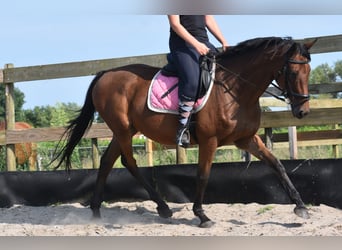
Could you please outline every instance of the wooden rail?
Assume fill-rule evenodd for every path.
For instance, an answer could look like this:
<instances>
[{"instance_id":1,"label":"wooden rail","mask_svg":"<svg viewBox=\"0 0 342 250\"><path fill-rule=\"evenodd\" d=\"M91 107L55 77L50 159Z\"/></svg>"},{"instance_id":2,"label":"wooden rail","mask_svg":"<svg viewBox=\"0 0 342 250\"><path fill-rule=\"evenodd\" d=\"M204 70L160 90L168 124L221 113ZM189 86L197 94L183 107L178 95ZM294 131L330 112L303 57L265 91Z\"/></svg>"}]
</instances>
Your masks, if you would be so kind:
<instances>
[{"instance_id":1,"label":"wooden rail","mask_svg":"<svg viewBox=\"0 0 342 250\"><path fill-rule=\"evenodd\" d=\"M109 59L84 61L82 62L77 62L57 64L43 65L24 67L20 67L5 69L0 74L0 83L23 82L38 80L56 79L60 78L77 77L93 75L102 70L118 67L129 64L140 63L152 65L158 67L162 67L166 62L166 54L156 54L154 55L140 56ZM333 36L318 37L317 41L310 51L312 54L342 51L342 35L335 35ZM306 38L295 41L301 42L310 41L317 38Z\"/></svg>"},{"instance_id":2,"label":"wooden rail","mask_svg":"<svg viewBox=\"0 0 342 250\"><path fill-rule=\"evenodd\" d=\"M6 131L0 133L0 145L6 145L7 151L7 170L16 170L13 148L13 144L17 143L28 142L57 141L64 132L64 128L39 128L24 130L14 130L14 119L13 90L15 82L26 82L30 81L94 75L99 71L129 64L142 63L160 67L166 64L166 58L165 54L152 55L132 57L97 60L57 64L31 66L27 67L14 67L10 64L6 65L4 69L0 69L0 83L6 84L6 117L7 127ZM312 111L310 115L303 119L299 120L293 117L290 111L266 112L262 113L261 127L265 128L312 125L333 124L342 124L342 106L340 100L311 100ZM311 49L311 54L342 51L342 35L335 35L333 36L318 37L318 41ZM105 124L94 124L85 136L87 138L99 138L110 137L113 135ZM342 92L342 83L333 83L335 84L314 85L310 85L310 93L314 94L319 93L323 93ZM261 100L261 105L268 106L285 106L272 99L265 98ZM307 38L296 41L301 42L313 40L317 38ZM337 134L332 134L332 139L336 138Z\"/></svg>"},{"instance_id":3,"label":"wooden rail","mask_svg":"<svg viewBox=\"0 0 342 250\"><path fill-rule=\"evenodd\" d=\"M274 128L294 126L319 125L342 124L342 108L321 108L317 109L312 109L310 114L302 120L293 117L291 111L263 112L261 118L261 128ZM58 141L66 129L62 127L56 127L54 128L36 128L21 130L7 130L5 135L5 131L0 132L0 145L13 144L29 142ZM93 124L89 131L85 134L84 138L108 138L112 137L112 133L106 124L101 123L99 124Z\"/></svg>"}]
</instances>

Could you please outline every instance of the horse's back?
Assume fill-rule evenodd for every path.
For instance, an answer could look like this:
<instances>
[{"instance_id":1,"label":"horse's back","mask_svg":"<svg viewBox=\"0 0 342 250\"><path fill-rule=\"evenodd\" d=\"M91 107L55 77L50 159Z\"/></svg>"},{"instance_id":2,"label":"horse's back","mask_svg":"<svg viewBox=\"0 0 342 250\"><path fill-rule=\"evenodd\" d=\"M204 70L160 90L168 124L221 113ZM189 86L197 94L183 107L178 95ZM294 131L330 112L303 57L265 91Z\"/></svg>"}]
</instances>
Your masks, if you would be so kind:
<instances>
[{"instance_id":1,"label":"horse's back","mask_svg":"<svg viewBox=\"0 0 342 250\"><path fill-rule=\"evenodd\" d=\"M15 125L15 129L28 129L33 127L29 124L25 122L16 122Z\"/></svg>"},{"instance_id":2,"label":"horse's back","mask_svg":"<svg viewBox=\"0 0 342 250\"><path fill-rule=\"evenodd\" d=\"M15 154L17 162L17 164L21 165L26 163L27 162L28 162L30 170L35 170L36 168L37 148L37 143L27 142L25 143L19 143L15 144ZM18 130L25 129L29 129L33 127L29 124L25 122L15 122L15 129ZM5 122L0 122L0 130L4 130L5 128Z\"/></svg>"},{"instance_id":3,"label":"horse's back","mask_svg":"<svg viewBox=\"0 0 342 250\"><path fill-rule=\"evenodd\" d=\"M150 83L154 76L160 69L160 68L142 64L133 64L106 71L98 80L92 91L92 97L94 105L96 109L107 123L108 125L108 120L112 120L111 116L121 116L115 118L127 119L123 116L128 114L129 110L143 108L146 104L147 94Z\"/></svg>"},{"instance_id":4,"label":"horse's back","mask_svg":"<svg viewBox=\"0 0 342 250\"><path fill-rule=\"evenodd\" d=\"M94 87L93 92L93 99L95 103L99 98L105 100L110 97L114 95L117 97L124 96L129 99L134 96L139 92L143 91L148 88L149 85L154 76L161 68L153 67L148 65L140 64L131 64L133 65L128 65L106 71L99 79Z\"/></svg>"},{"instance_id":5,"label":"horse's back","mask_svg":"<svg viewBox=\"0 0 342 250\"><path fill-rule=\"evenodd\" d=\"M15 122L15 129L28 129L33 127L29 124L25 122ZM5 121L0 121L0 131L3 130L5 130L6 124L5 126Z\"/></svg>"},{"instance_id":6,"label":"horse's back","mask_svg":"<svg viewBox=\"0 0 342 250\"><path fill-rule=\"evenodd\" d=\"M136 77L142 80L144 80L151 81L154 76L160 69L160 68L144 64L129 64L131 65L127 65L116 68L111 69L106 71L105 75L107 74L116 77L120 76L129 77Z\"/></svg>"}]
</instances>

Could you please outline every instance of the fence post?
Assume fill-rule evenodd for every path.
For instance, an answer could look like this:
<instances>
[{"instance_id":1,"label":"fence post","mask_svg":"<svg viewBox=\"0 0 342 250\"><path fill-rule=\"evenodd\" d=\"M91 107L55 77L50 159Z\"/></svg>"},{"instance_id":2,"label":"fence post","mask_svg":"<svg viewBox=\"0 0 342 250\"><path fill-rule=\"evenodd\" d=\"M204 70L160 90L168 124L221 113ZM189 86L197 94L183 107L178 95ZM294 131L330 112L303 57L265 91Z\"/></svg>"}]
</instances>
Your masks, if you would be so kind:
<instances>
[{"instance_id":1,"label":"fence post","mask_svg":"<svg viewBox=\"0 0 342 250\"><path fill-rule=\"evenodd\" d=\"M145 144L145 148L147 160L147 166L153 166L153 141L151 139L147 138Z\"/></svg>"},{"instance_id":2,"label":"fence post","mask_svg":"<svg viewBox=\"0 0 342 250\"><path fill-rule=\"evenodd\" d=\"M290 158L291 160L296 159L298 158L297 141L297 133L296 126L292 126L288 128L289 142Z\"/></svg>"},{"instance_id":3,"label":"fence post","mask_svg":"<svg viewBox=\"0 0 342 250\"><path fill-rule=\"evenodd\" d=\"M334 157L335 159L339 158L339 148L337 144L333 145L332 144ZM338 130L339 129L339 125L337 124L335 124L334 127L335 130Z\"/></svg>"},{"instance_id":4,"label":"fence post","mask_svg":"<svg viewBox=\"0 0 342 250\"><path fill-rule=\"evenodd\" d=\"M182 147L178 145L177 144L176 151L176 163L178 164L182 164L187 163L186 150Z\"/></svg>"},{"instance_id":5,"label":"fence post","mask_svg":"<svg viewBox=\"0 0 342 250\"><path fill-rule=\"evenodd\" d=\"M100 163L99 162L99 155L98 140L97 138L93 138L91 139L92 151L92 164L94 169L99 167Z\"/></svg>"},{"instance_id":6,"label":"fence post","mask_svg":"<svg viewBox=\"0 0 342 250\"><path fill-rule=\"evenodd\" d=\"M15 128L15 115L14 94L14 83L6 83L5 88L6 110L6 133L7 131L8 130L14 130ZM15 149L15 145L13 144L9 144L7 145L6 146L6 170L9 171L16 171L16 164ZM5 64L4 69L13 68L13 64Z\"/></svg>"},{"instance_id":7,"label":"fence post","mask_svg":"<svg viewBox=\"0 0 342 250\"><path fill-rule=\"evenodd\" d=\"M265 143L266 147L270 150L273 150L272 133L272 128L266 128L264 129L265 133Z\"/></svg>"},{"instance_id":8,"label":"fence post","mask_svg":"<svg viewBox=\"0 0 342 250\"><path fill-rule=\"evenodd\" d=\"M292 126L288 127L288 129L289 144L290 158L291 160L296 159L298 158L297 133L296 126ZM291 110L291 106L289 105L287 106L288 110Z\"/></svg>"}]
</instances>

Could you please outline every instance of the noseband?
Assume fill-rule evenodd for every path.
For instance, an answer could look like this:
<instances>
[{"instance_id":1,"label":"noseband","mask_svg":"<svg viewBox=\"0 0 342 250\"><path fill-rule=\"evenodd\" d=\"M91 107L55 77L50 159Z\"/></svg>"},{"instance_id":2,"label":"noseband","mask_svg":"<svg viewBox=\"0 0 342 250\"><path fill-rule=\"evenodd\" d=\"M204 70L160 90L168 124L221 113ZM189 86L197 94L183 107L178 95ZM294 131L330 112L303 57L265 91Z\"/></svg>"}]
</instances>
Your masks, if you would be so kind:
<instances>
[{"instance_id":1,"label":"noseband","mask_svg":"<svg viewBox=\"0 0 342 250\"><path fill-rule=\"evenodd\" d=\"M281 96L285 96L283 97L272 95L276 98L285 102L289 104L292 104L290 97L293 97L297 99L300 99L300 102L296 105L299 105L307 101L309 101L311 95L307 94L300 94L293 91L290 84L290 77L291 71L289 68L289 64L306 64L310 63L310 60L302 60L288 59L284 66L283 66L282 70L279 71L277 77L275 77L275 80L278 81L278 78L283 74L285 74L285 90L281 88L273 83L270 84L282 92Z\"/></svg>"}]
</instances>

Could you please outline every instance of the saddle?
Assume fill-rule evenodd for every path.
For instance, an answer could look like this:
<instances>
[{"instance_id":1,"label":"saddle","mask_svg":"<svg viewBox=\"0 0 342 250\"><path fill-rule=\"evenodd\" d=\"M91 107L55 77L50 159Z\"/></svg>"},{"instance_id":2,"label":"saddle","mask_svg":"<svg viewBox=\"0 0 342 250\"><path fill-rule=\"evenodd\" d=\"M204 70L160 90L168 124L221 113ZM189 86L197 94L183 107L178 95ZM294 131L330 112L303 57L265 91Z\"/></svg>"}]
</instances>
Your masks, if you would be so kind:
<instances>
[{"instance_id":1,"label":"saddle","mask_svg":"<svg viewBox=\"0 0 342 250\"><path fill-rule=\"evenodd\" d=\"M202 98L207 92L209 88L210 84L213 79L214 75L213 76L214 71L213 68L215 65L215 58L214 54L207 54L209 55L202 56L200 59L200 78L198 91L196 100L197 99ZM170 53L169 55L168 53L167 58L168 63L162 68L161 73L166 76L177 77L177 70L174 64Z\"/></svg>"},{"instance_id":2,"label":"saddle","mask_svg":"<svg viewBox=\"0 0 342 250\"><path fill-rule=\"evenodd\" d=\"M148 96L148 106L150 110L157 112L178 114L178 80L177 71L175 66L172 61L170 53L167 56L168 60L168 64L163 67L153 78L149 89ZM214 81L215 71L215 57L203 56L200 61L200 78L197 96L194 107L194 113L195 113L202 109L206 102L209 96Z\"/></svg>"}]
</instances>

